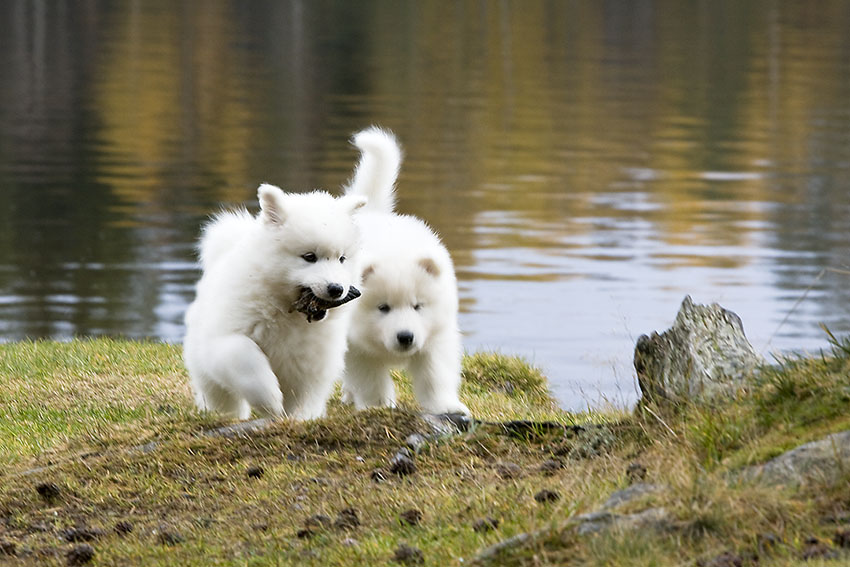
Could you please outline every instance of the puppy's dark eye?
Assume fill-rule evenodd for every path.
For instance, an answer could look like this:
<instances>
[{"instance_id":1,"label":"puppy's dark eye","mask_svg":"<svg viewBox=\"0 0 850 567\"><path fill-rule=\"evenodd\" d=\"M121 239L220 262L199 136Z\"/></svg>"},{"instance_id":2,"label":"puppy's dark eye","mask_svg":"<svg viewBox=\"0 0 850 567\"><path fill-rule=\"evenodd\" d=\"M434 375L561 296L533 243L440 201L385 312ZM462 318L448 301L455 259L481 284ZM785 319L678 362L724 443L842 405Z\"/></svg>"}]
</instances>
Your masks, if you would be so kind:
<instances>
[{"instance_id":1,"label":"puppy's dark eye","mask_svg":"<svg viewBox=\"0 0 850 567\"><path fill-rule=\"evenodd\" d=\"M389 313L391 309L389 305L385 304L382 304L378 306L378 310L382 313Z\"/></svg>"},{"instance_id":2,"label":"puppy's dark eye","mask_svg":"<svg viewBox=\"0 0 850 567\"><path fill-rule=\"evenodd\" d=\"M318 259L315 253L311 252L309 252L302 255L302 259L309 263L316 263Z\"/></svg>"},{"instance_id":3,"label":"puppy's dark eye","mask_svg":"<svg viewBox=\"0 0 850 567\"><path fill-rule=\"evenodd\" d=\"M420 303L418 303L413 306L414 310L418 311L424 306Z\"/></svg>"},{"instance_id":4,"label":"puppy's dark eye","mask_svg":"<svg viewBox=\"0 0 850 567\"><path fill-rule=\"evenodd\" d=\"M346 261L346 257L344 255L339 257L339 261L341 264L345 262Z\"/></svg>"}]
</instances>

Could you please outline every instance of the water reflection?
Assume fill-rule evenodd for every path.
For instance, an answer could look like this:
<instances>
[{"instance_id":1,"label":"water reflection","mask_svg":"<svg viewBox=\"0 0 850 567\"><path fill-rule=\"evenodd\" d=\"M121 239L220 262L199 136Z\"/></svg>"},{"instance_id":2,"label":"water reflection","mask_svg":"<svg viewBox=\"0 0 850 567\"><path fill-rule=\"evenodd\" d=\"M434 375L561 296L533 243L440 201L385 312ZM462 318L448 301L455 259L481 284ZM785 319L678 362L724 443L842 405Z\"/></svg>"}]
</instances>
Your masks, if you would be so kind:
<instances>
[{"instance_id":1,"label":"water reflection","mask_svg":"<svg viewBox=\"0 0 850 567\"><path fill-rule=\"evenodd\" d=\"M847 81L850 13L843 2L654 2L286 2L36 2L13 0L0 4L0 331L4 339L111 334L179 341L196 274L192 247L201 223L219 204L249 202L261 180L292 189L337 188L349 174L355 158L346 138L371 122L391 127L405 144L407 158L400 182L400 209L425 217L442 235L458 264L467 348L489 347L524 354L546 369L566 407L577 407L604 397L623 405L634 399L631 351L638 334L669 325L685 292L702 302L718 301L739 313L755 346L766 351L824 347L821 321L837 333L850 332L850 134L850 85Z\"/></svg>"}]
</instances>

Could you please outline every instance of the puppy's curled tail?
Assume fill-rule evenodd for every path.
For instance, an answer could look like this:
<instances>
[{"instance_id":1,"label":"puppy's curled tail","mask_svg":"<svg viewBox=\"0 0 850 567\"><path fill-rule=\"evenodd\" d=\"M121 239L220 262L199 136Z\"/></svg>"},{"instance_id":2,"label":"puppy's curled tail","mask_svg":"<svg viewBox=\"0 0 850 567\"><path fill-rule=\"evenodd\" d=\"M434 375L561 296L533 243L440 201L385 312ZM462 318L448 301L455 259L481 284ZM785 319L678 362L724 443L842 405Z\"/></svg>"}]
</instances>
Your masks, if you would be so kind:
<instances>
[{"instance_id":1,"label":"puppy's curled tail","mask_svg":"<svg viewBox=\"0 0 850 567\"><path fill-rule=\"evenodd\" d=\"M401 148L396 138L390 131L373 126L355 134L351 142L361 151L361 157L352 178L346 187L345 193L365 196L368 200L364 210L389 213L395 209L395 185L403 157Z\"/></svg>"}]
</instances>

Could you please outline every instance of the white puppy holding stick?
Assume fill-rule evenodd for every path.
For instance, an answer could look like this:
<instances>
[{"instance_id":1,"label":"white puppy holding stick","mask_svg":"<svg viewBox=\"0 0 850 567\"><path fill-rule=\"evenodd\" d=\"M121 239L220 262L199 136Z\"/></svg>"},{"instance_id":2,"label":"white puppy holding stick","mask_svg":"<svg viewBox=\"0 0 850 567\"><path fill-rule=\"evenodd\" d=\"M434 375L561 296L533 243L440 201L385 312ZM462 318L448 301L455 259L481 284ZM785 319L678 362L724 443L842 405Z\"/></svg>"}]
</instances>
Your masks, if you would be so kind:
<instances>
[{"instance_id":1,"label":"white puppy holding stick","mask_svg":"<svg viewBox=\"0 0 850 567\"><path fill-rule=\"evenodd\" d=\"M259 187L260 212L254 217L244 210L220 213L204 229L199 248L203 274L197 286L196 298L187 311L184 357L198 407L246 420L252 409L261 415L308 419L322 416L334 383L341 377L351 307L344 304L360 295L355 285L360 275L355 256L360 246L359 231L353 220L354 212L365 204L365 197L353 195L336 198L322 191L292 195L265 183Z\"/></svg>"}]
</instances>

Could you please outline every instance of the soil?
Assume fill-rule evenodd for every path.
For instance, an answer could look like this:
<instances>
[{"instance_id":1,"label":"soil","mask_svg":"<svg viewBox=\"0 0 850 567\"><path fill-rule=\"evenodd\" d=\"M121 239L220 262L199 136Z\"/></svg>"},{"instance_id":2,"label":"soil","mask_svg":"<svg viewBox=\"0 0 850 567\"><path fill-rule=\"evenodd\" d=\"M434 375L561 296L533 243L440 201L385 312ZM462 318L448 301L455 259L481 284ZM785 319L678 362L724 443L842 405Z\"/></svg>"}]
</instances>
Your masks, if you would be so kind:
<instances>
[{"instance_id":1,"label":"soil","mask_svg":"<svg viewBox=\"0 0 850 567\"><path fill-rule=\"evenodd\" d=\"M116 523L114 529L117 534L121 536L129 534L133 532L134 528L133 524L128 521L123 520Z\"/></svg>"},{"instance_id":2,"label":"soil","mask_svg":"<svg viewBox=\"0 0 850 567\"><path fill-rule=\"evenodd\" d=\"M833 541L836 546L846 549L850 549L850 527L844 527L837 530L833 537Z\"/></svg>"},{"instance_id":3,"label":"soil","mask_svg":"<svg viewBox=\"0 0 850 567\"><path fill-rule=\"evenodd\" d=\"M499 520L491 517L487 517L475 521L473 525L473 529L475 532L482 533L491 531L497 529L499 525Z\"/></svg>"},{"instance_id":4,"label":"soil","mask_svg":"<svg viewBox=\"0 0 850 567\"><path fill-rule=\"evenodd\" d=\"M815 537L807 539L801 554L801 558L805 560L820 559L830 559L837 558L839 555L838 551L827 543L822 541Z\"/></svg>"},{"instance_id":5,"label":"soil","mask_svg":"<svg viewBox=\"0 0 850 567\"><path fill-rule=\"evenodd\" d=\"M332 519L328 516L324 514L316 514L311 516L306 519L304 524L306 529L324 529L329 528L332 524Z\"/></svg>"},{"instance_id":6,"label":"soil","mask_svg":"<svg viewBox=\"0 0 850 567\"><path fill-rule=\"evenodd\" d=\"M36 490L40 496L46 500L50 501L55 499L59 497L61 493L60 488L54 483L50 482L46 482L37 485Z\"/></svg>"},{"instance_id":7,"label":"soil","mask_svg":"<svg viewBox=\"0 0 850 567\"><path fill-rule=\"evenodd\" d=\"M515 463L509 462L500 462L495 464L495 469L500 478L505 479L511 479L518 478L522 473L522 468Z\"/></svg>"},{"instance_id":8,"label":"soil","mask_svg":"<svg viewBox=\"0 0 850 567\"><path fill-rule=\"evenodd\" d=\"M75 546L70 550L68 552L66 556L68 565L75 566L89 563L94 558L95 550L90 544L81 544Z\"/></svg>"},{"instance_id":9,"label":"soil","mask_svg":"<svg viewBox=\"0 0 850 567\"><path fill-rule=\"evenodd\" d=\"M347 508L339 512L337 518L334 522L334 527L338 529L350 530L360 526L359 511L354 508Z\"/></svg>"},{"instance_id":10,"label":"soil","mask_svg":"<svg viewBox=\"0 0 850 567\"><path fill-rule=\"evenodd\" d=\"M415 473L417 469L416 465L409 450L404 448L397 452L390 462L390 471L395 474L401 477L407 476Z\"/></svg>"},{"instance_id":11,"label":"soil","mask_svg":"<svg viewBox=\"0 0 850 567\"><path fill-rule=\"evenodd\" d=\"M555 459L550 459L545 461L540 465L539 469L541 473L547 476L552 476L556 474L560 470L564 468L564 464L561 460Z\"/></svg>"},{"instance_id":12,"label":"soil","mask_svg":"<svg viewBox=\"0 0 850 567\"><path fill-rule=\"evenodd\" d=\"M545 489L538 492L534 495L534 499L539 503L545 503L554 502L558 501L561 497L559 492L554 491Z\"/></svg>"},{"instance_id":13,"label":"soil","mask_svg":"<svg viewBox=\"0 0 850 567\"><path fill-rule=\"evenodd\" d=\"M416 526L421 522L423 516L421 511L417 509L410 509L403 512L398 516L400 520L403 525Z\"/></svg>"},{"instance_id":14,"label":"soil","mask_svg":"<svg viewBox=\"0 0 850 567\"><path fill-rule=\"evenodd\" d=\"M250 466L246 472L248 478L260 479L264 475L264 471L263 467L259 466Z\"/></svg>"},{"instance_id":15,"label":"soil","mask_svg":"<svg viewBox=\"0 0 850 567\"><path fill-rule=\"evenodd\" d=\"M15 542L0 540L0 556L15 556L17 553L17 545Z\"/></svg>"},{"instance_id":16,"label":"soil","mask_svg":"<svg viewBox=\"0 0 850 567\"><path fill-rule=\"evenodd\" d=\"M395 551L393 558L393 560L404 565L420 565L424 564L424 553L419 549L402 543Z\"/></svg>"},{"instance_id":17,"label":"soil","mask_svg":"<svg viewBox=\"0 0 850 567\"><path fill-rule=\"evenodd\" d=\"M173 546L185 542L185 537L179 532L169 526L162 525L156 532L156 539L158 543L168 546Z\"/></svg>"},{"instance_id":18,"label":"soil","mask_svg":"<svg viewBox=\"0 0 850 567\"><path fill-rule=\"evenodd\" d=\"M647 470L645 466L637 462L633 462L627 466L626 473L629 484L632 484L642 482L645 480L647 474Z\"/></svg>"},{"instance_id":19,"label":"soil","mask_svg":"<svg viewBox=\"0 0 850 567\"><path fill-rule=\"evenodd\" d=\"M71 543L88 542L93 541L105 535L105 531L101 529L87 527L83 526L83 527L70 528L62 532L62 538Z\"/></svg>"}]
</instances>

